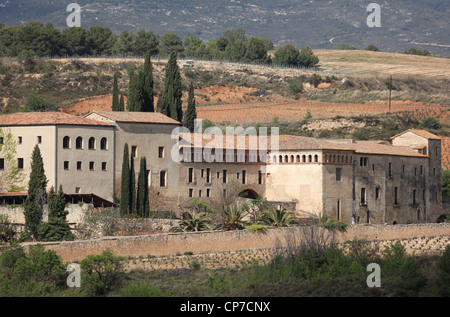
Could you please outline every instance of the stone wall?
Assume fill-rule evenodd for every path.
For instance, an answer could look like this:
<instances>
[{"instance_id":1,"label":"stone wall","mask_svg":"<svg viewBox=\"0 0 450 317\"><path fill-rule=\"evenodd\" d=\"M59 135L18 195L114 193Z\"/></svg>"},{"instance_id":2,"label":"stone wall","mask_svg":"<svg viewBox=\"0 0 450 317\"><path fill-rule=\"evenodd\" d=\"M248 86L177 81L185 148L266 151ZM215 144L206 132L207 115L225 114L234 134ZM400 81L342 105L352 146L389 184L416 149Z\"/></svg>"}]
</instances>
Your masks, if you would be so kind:
<instances>
[{"instance_id":1,"label":"stone wall","mask_svg":"<svg viewBox=\"0 0 450 317\"><path fill-rule=\"evenodd\" d=\"M86 212L90 212L92 206L88 204L71 204L66 207L66 209L69 213L66 218L69 223L81 223ZM12 223L25 224L24 208L22 207L0 206L0 215L4 215L8 217L8 221ZM44 209L43 220L44 222L48 221L48 206L45 204Z\"/></svg>"},{"instance_id":2,"label":"stone wall","mask_svg":"<svg viewBox=\"0 0 450 317\"><path fill-rule=\"evenodd\" d=\"M291 228L270 229L265 233L256 233L248 230L236 231L217 231L190 233L173 233L126 237L108 237L92 240L54 243L42 243L48 249L56 251L67 263L80 261L90 254L99 254L108 247L117 255L134 257L152 255L156 256L169 255L190 251L197 253L223 252L250 249L264 249L285 246L289 236L295 235L301 237L302 230L307 230L312 227L293 227ZM363 225L349 226L346 232L336 234L337 242L343 242L355 239L378 240L390 240L429 237L450 236L450 223L442 224L421 224L388 226L390 225ZM25 249L37 243L23 243ZM326 230L320 228L317 230Z\"/></svg>"}]
</instances>

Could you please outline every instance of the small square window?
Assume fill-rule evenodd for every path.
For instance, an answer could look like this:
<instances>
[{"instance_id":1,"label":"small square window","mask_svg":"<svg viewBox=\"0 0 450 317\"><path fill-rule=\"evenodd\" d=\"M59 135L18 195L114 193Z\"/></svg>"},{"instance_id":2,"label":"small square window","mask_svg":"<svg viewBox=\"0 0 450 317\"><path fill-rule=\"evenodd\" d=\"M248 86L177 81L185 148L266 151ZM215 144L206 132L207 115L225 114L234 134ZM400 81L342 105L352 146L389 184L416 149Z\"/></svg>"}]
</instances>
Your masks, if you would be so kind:
<instances>
[{"instance_id":1,"label":"small square window","mask_svg":"<svg viewBox=\"0 0 450 317\"><path fill-rule=\"evenodd\" d=\"M193 188L189 189L189 197L192 198L193 196L193 189L191 189Z\"/></svg>"},{"instance_id":2,"label":"small square window","mask_svg":"<svg viewBox=\"0 0 450 317\"><path fill-rule=\"evenodd\" d=\"M77 194L81 193L81 188L80 187L76 187L75 189L75 193Z\"/></svg>"},{"instance_id":3,"label":"small square window","mask_svg":"<svg viewBox=\"0 0 450 317\"><path fill-rule=\"evenodd\" d=\"M40 144L42 143L42 136L37 136L37 143Z\"/></svg>"},{"instance_id":4,"label":"small square window","mask_svg":"<svg viewBox=\"0 0 450 317\"><path fill-rule=\"evenodd\" d=\"M69 161L64 161L64 170L69 170Z\"/></svg>"}]
</instances>

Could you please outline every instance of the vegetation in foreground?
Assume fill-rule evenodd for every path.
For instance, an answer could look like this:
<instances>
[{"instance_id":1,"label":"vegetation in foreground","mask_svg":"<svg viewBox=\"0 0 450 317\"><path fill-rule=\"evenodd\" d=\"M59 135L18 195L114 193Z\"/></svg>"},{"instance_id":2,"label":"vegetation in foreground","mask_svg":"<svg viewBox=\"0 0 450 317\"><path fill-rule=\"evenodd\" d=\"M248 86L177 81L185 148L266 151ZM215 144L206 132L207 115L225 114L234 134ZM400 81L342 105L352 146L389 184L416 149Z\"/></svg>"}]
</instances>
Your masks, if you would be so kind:
<instances>
[{"instance_id":1,"label":"vegetation in foreground","mask_svg":"<svg viewBox=\"0 0 450 317\"><path fill-rule=\"evenodd\" d=\"M81 296L94 297L98 296L117 297L234 297L262 296L275 297L327 296L400 297L435 297L450 296L450 245L441 255L416 257L406 253L404 248L398 241L381 250L366 241L352 241L343 246L333 245L327 230L317 231L312 226L310 231L301 236L287 238L288 247L279 251L272 261L263 265L255 262L240 268L216 269L203 269L201 263L193 260L189 269L125 272L124 267L125 259L115 255L108 249L99 255L90 255L81 262L81 288L68 288L66 284L67 273L60 257L50 250L45 251L42 245L31 247L27 253L21 246L13 246L0 254L0 296L37 296L66 297ZM367 287L367 281L370 277L366 266L371 263L380 264L381 274L381 287Z\"/></svg>"}]
</instances>

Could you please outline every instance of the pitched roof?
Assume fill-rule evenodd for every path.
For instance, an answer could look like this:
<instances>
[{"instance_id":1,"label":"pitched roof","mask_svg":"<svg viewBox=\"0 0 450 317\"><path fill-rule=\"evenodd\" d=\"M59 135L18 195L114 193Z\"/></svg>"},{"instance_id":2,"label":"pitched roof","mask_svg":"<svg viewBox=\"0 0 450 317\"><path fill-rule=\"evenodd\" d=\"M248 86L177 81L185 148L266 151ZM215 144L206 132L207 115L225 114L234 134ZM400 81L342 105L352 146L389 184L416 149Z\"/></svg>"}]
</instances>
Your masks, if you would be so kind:
<instances>
[{"instance_id":1,"label":"pitched roof","mask_svg":"<svg viewBox=\"0 0 450 317\"><path fill-rule=\"evenodd\" d=\"M0 126L25 126L48 125L73 125L96 126L112 126L105 122L101 122L61 112L18 112L12 114L0 115Z\"/></svg>"},{"instance_id":2,"label":"pitched roof","mask_svg":"<svg viewBox=\"0 0 450 317\"><path fill-rule=\"evenodd\" d=\"M420 154L411 147L403 146L394 146L385 141L377 141L327 140L307 137L288 135L280 135L276 143L277 138L265 137L258 136L253 139L246 135L243 144L238 143L238 136L234 136L234 143L228 143L225 135L222 140L218 140L218 146L213 142L217 135L194 134L186 133L180 135L180 139L184 141L186 146L192 146L197 147L195 137L196 136L200 137L202 141L201 146L203 148L213 147L226 149L229 148L251 150L265 149L270 150L290 151L313 150L351 151L360 154L386 155L420 157L427 157L427 155Z\"/></svg>"},{"instance_id":3,"label":"pitched roof","mask_svg":"<svg viewBox=\"0 0 450 317\"><path fill-rule=\"evenodd\" d=\"M442 138L425 130L419 129L409 129L392 137L391 139L394 139L406 133L410 132L422 137L426 139L437 140L441 140Z\"/></svg>"},{"instance_id":4,"label":"pitched roof","mask_svg":"<svg viewBox=\"0 0 450 317\"><path fill-rule=\"evenodd\" d=\"M85 115L88 116L93 113L97 114L115 122L130 123L144 123L165 124L169 124L180 125L181 123L161 113L157 112L139 112L117 111L108 111L94 110L89 114Z\"/></svg>"}]
</instances>

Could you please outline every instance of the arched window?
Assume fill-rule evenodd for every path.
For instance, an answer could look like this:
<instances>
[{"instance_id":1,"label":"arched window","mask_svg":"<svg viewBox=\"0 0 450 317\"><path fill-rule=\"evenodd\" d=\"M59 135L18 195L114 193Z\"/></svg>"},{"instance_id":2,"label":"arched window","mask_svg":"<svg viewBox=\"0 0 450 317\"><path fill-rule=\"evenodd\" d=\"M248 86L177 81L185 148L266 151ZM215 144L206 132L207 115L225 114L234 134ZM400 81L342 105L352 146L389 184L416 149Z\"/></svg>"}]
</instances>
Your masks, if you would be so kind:
<instances>
[{"instance_id":1,"label":"arched window","mask_svg":"<svg viewBox=\"0 0 450 317\"><path fill-rule=\"evenodd\" d=\"M273 163L277 163L277 157L275 156L273 156Z\"/></svg>"},{"instance_id":2,"label":"arched window","mask_svg":"<svg viewBox=\"0 0 450 317\"><path fill-rule=\"evenodd\" d=\"M63 139L63 149L69 149L70 147L70 138L69 136L65 136Z\"/></svg>"},{"instance_id":3,"label":"arched window","mask_svg":"<svg viewBox=\"0 0 450 317\"><path fill-rule=\"evenodd\" d=\"M308 162L312 162L312 157L310 154L308 157Z\"/></svg>"},{"instance_id":4,"label":"arched window","mask_svg":"<svg viewBox=\"0 0 450 317\"><path fill-rule=\"evenodd\" d=\"M289 162L289 158L288 155L285 155L285 159L284 162L287 163Z\"/></svg>"},{"instance_id":5,"label":"arched window","mask_svg":"<svg viewBox=\"0 0 450 317\"><path fill-rule=\"evenodd\" d=\"M315 155L314 158L314 162L318 162L318 155Z\"/></svg>"},{"instance_id":6,"label":"arched window","mask_svg":"<svg viewBox=\"0 0 450 317\"><path fill-rule=\"evenodd\" d=\"M306 155L303 155L302 158L302 162L306 162Z\"/></svg>"},{"instance_id":7,"label":"arched window","mask_svg":"<svg viewBox=\"0 0 450 317\"><path fill-rule=\"evenodd\" d=\"M324 155L324 162L327 163L327 159L328 159L327 155Z\"/></svg>"},{"instance_id":8,"label":"arched window","mask_svg":"<svg viewBox=\"0 0 450 317\"><path fill-rule=\"evenodd\" d=\"M96 138L93 137L89 138L88 146L89 150L94 150L95 148L95 139Z\"/></svg>"},{"instance_id":9,"label":"arched window","mask_svg":"<svg viewBox=\"0 0 450 317\"><path fill-rule=\"evenodd\" d=\"M283 162L283 158L281 154L279 157L279 163L282 163Z\"/></svg>"},{"instance_id":10,"label":"arched window","mask_svg":"<svg viewBox=\"0 0 450 317\"><path fill-rule=\"evenodd\" d=\"M83 149L83 138L81 137L77 137L76 142L76 149Z\"/></svg>"},{"instance_id":11,"label":"arched window","mask_svg":"<svg viewBox=\"0 0 450 317\"><path fill-rule=\"evenodd\" d=\"M105 137L101 139L101 150L107 150L107 137L106 139Z\"/></svg>"},{"instance_id":12,"label":"arched window","mask_svg":"<svg viewBox=\"0 0 450 317\"><path fill-rule=\"evenodd\" d=\"M295 162L294 161L294 155L291 155L291 163Z\"/></svg>"},{"instance_id":13,"label":"arched window","mask_svg":"<svg viewBox=\"0 0 450 317\"><path fill-rule=\"evenodd\" d=\"M297 155L296 158L296 162L299 163L300 161L300 155Z\"/></svg>"}]
</instances>

